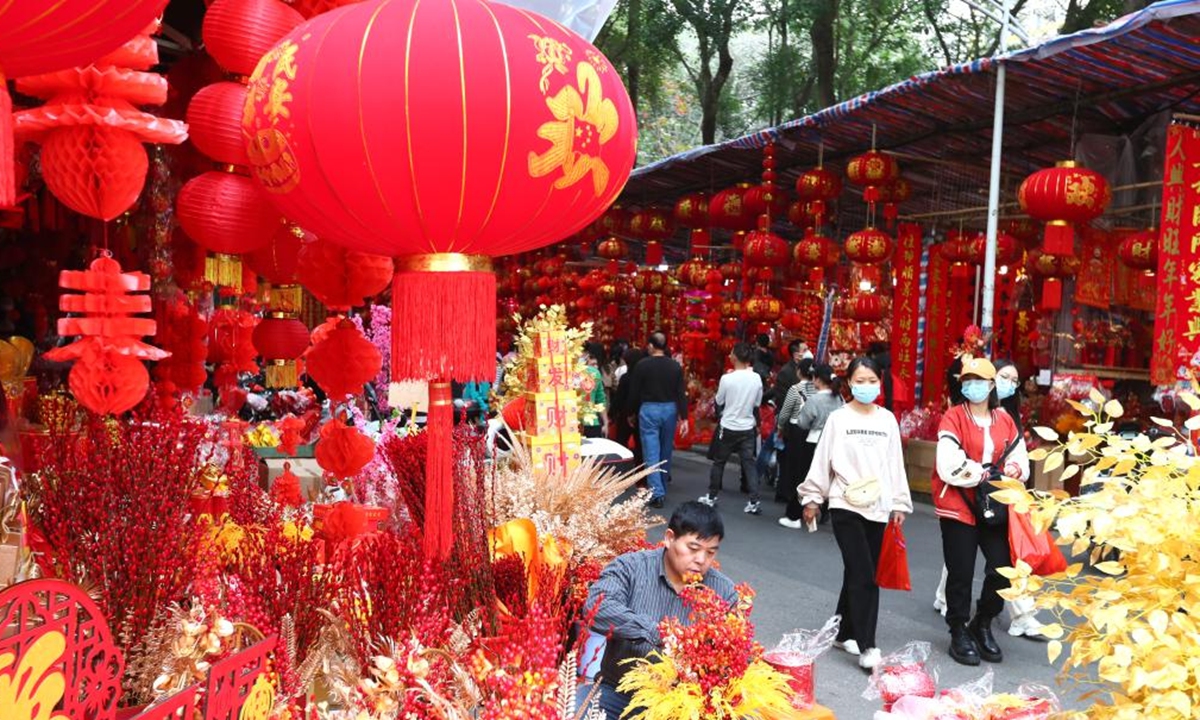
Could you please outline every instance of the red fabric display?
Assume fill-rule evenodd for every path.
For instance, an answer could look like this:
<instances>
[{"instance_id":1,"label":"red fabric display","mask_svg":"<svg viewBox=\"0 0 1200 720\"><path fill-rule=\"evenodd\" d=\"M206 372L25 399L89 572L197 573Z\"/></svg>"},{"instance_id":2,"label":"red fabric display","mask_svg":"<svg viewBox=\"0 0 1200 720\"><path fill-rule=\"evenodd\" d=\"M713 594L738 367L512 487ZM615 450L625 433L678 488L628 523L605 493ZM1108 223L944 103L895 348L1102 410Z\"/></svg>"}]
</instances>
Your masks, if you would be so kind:
<instances>
[{"instance_id":1,"label":"red fabric display","mask_svg":"<svg viewBox=\"0 0 1200 720\"><path fill-rule=\"evenodd\" d=\"M302 245L298 254L296 274L300 283L332 312L347 313L350 308L365 305L367 300L384 291L392 281L395 265L390 258L356 251L321 239L317 239L312 242Z\"/></svg>"},{"instance_id":2,"label":"red fabric display","mask_svg":"<svg viewBox=\"0 0 1200 720\"><path fill-rule=\"evenodd\" d=\"M308 375L321 387L332 400L339 402L347 396L361 393L365 384L377 376L382 367L382 354L363 334L355 324L345 319L329 322L324 326L333 326L308 351L305 358Z\"/></svg>"},{"instance_id":3,"label":"red fabric display","mask_svg":"<svg viewBox=\"0 0 1200 720\"><path fill-rule=\"evenodd\" d=\"M136 110L134 104L163 104L167 98L167 82L162 76L107 64L120 61L142 69L157 63L157 49L148 36L159 27L155 21L120 51L100 59L96 65L19 79L16 86L22 93L50 99L44 106L17 113L13 119L16 139L40 142L43 177L49 189L64 205L84 215L108 221L129 209L136 201L145 183L148 161L142 142L179 144L187 138L187 125Z\"/></svg>"},{"instance_id":4,"label":"red fabric display","mask_svg":"<svg viewBox=\"0 0 1200 720\"><path fill-rule=\"evenodd\" d=\"M1055 542L1048 529L1039 533L1034 528L1028 514L1009 511L1009 534L1011 558L1014 567L1018 560L1025 561L1032 569L1034 575L1047 576L1065 571L1068 566L1065 556Z\"/></svg>"},{"instance_id":5,"label":"red fabric display","mask_svg":"<svg viewBox=\"0 0 1200 720\"><path fill-rule=\"evenodd\" d=\"M18 77L47 73L87 64L112 51L148 25L167 6L167 0L65 0L49 4L42 0L13 0L0 6L0 207L13 206L16 196L12 106L6 83L7 77Z\"/></svg>"},{"instance_id":6,"label":"red fabric display","mask_svg":"<svg viewBox=\"0 0 1200 720\"><path fill-rule=\"evenodd\" d=\"M906 543L900 523L894 522L889 522L885 530L882 547L876 573L876 584L883 589L911 591L911 583L908 565Z\"/></svg>"},{"instance_id":7,"label":"red fabric display","mask_svg":"<svg viewBox=\"0 0 1200 720\"><path fill-rule=\"evenodd\" d=\"M347 479L355 476L373 459L375 446L373 441L353 427L337 417L323 425L320 431L320 438L316 445L315 456L319 465L332 476L339 479Z\"/></svg>"},{"instance_id":8,"label":"red fabric display","mask_svg":"<svg viewBox=\"0 0 1200 720\"><path fill-rule=\"evenodd\" d=\"M132 408L145 397L149 382L149 375L141 360L160 360L170 354L140 340L142 336L154 335L156 328L155 320L128 316L151 312L151 298L147 295L129 295L150 290L150 276L140 272L122 273L119 264L109 256L103 256L93 261L88 271L62 271L59 284L66 290L79 290L84 294L62 294L59 308L66 313L78 313L84 316L63 318L58 321L58 334L83 336L72 344L46 352L45 357L55 362L76 361L69 376L69 384L79 403L98 414L120 413Z\"/></svg>"}]
</instances>

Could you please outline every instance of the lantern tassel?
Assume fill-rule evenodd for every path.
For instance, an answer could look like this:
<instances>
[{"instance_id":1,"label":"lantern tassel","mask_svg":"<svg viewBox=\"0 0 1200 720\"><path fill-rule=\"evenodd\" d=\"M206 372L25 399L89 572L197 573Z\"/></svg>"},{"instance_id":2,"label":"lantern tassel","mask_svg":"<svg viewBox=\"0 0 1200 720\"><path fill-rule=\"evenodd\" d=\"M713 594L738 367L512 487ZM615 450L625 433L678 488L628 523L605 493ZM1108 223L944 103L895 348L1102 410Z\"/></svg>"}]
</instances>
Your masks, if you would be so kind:
<instances>
[{"instance_id":1,"label":"lantern tassel","mask_svg":"<svg viewBox=\"0 0 1200 720\"><path fill-rule=\"evenodd\" d=\"M269 388L294 388L298 386L298 364L293 360L274 360L265 365L265 375L266 383Z\"/></svg>"},{"instance_id":2,"label":"lantern tassel","mask_svg":"<svg viewBox=\"0 0 1200 720\"><path fill-rule=\"evenodd\" d=\"M453 519L454 497L453 468L453 416L451 384L443 380L429 383L429 408L426 427L427 441L425 507L423 549L426 559L445 560L451 553L453 546Z\"/></svg>"},{"instance_id":3,"label":"lantern tassel","mask_svg":"<svg viewBox=\"0 0 1200 720\"><path fill-rule=\"evenodd\" d=\"M1043 251L1050 255L1070 255L1074 254L1075 235L1073 226L1065 222L1054 220L1046 223L1043 241Z\"/></svg>"},{"instance_id":4,"label":"lantern tassel","mask_svg":"<svg viewBox=\"0 0 1200 720\"><path fill-rule=\"evenodd\" d=\"M11 97L7 89L7 81L4 74L0 71L0 207L10 207L15 204L16 196L15 178L14 129L12 105Z\"/></svg>"},{"instance_id":5,"label":"lantern tassel","mask_svg":"<svg viewBox=\"0 0 1200 720\"><path fill-rule=\"evenodd\" d=\"M1043 280L1041 307L1043 311L1057 311L1061 309L1062 305L1063 284L1061 279L1057 278L1047 278Z\"/></svg>"},{"instance_id":6,"label":"lantern tassel","mask_svg":"<svg viewBox=\"0 0 1200 720\"><path fill-rule=\"evenodd\" d=\"M205 264L205 279L215 286L231 288L236 292L241 292L243 275L242 270L242 264L240 258L236 255L216 253L206 257Z\"/></svg>"},{"instance_id":7,"label":"lantern tassel","mask_svg":"<svg viewBox=\"0 0 1200 720\"><path fill-rule=\"evenodd\" d=\"M472 256L438 254L400 258L393 282L392 379L397 381L439 378L463 382L494 379L496 364L496 281L486 257L481 261Z\"/></svg>"}]
</instances>

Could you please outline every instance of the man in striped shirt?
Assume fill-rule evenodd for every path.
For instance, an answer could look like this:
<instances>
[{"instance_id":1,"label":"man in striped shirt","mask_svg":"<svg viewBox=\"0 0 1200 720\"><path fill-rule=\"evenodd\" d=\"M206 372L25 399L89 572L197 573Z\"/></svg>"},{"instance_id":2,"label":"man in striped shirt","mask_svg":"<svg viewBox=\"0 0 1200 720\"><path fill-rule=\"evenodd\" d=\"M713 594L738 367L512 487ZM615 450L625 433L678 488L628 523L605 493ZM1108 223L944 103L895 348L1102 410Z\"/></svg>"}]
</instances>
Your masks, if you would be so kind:
<instances>
[{"instance_id":1,"label":"man in striped shirt","mask_svg":"<svg viewBox=\"0 0 1200 720\"><path fill-rule=\"evenodd\" d=\"M618 720L631 698L615 689L629 666L622 661L648 656L651 651L662 646L658 626L665 617L674 617L687 624L688 613L679 595L686 574L700 574L704 584L730 603L738 601L734 584L729 578L712 567L724 534L723 523L715 508L693 501L680 505L670 519L661 548L628 553L617 558L607 566L590 590L587 607L597 609L592 630L608 637L601 668L599 703L609 720Z\"/></svg>"}]
</instances>

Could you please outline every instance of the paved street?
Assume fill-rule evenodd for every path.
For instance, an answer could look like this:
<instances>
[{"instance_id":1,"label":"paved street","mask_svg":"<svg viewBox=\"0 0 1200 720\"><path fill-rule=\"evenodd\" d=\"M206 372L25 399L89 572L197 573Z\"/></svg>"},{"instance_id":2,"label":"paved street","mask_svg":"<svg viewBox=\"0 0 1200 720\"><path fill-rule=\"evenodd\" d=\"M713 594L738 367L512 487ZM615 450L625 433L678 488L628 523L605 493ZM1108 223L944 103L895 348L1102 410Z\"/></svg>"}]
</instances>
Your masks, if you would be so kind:
<instances>
[{"instance_id":1,"label":"paved street","mask_svg":"<svg viewBox=\"0 0 1200 720\"><path fill-rule=\"evenodd\" d=\"M768 487L761 517L742 514L745 498L738 490L738 474L736 461L726 465L725 490L718 504L727 527L719 558L723 570L735 580L749 582L758 593L753 617L761 644L768 648L791 628L819 628L835 609L842 576L841 557L828 524L814 534L785 528L776 522L783 514L783 506L772 502L773 490ZM885 655L912 640L928 641L935 647L932 663L939 673L941 687L950 687L979 677L988 666L994 670L996 690L1013 690L1023 682L1037 682L1055 687L1055 668L1047 664L1045 642L1007 636L1007 616L997 622L997 636L1006 656L1003 663L972 668L958 665L945 654L949 636L944 620L932 609L932 597L941 572L941 537L931 505L918 503L915 514L904 524L914 592L882 591L878 640ZM868 676L850 656L834 648L817 662L817 701L833 709L840 720L869 720L880 704L860 698ZM710 463L699 454L677 453L663 516L668 517L676 504L698 498L706 490ZM980 556L977 567L976 595L983 562ZM654 539L661 538L662 527L651 532Z\"/></svg>"}]
</instances>

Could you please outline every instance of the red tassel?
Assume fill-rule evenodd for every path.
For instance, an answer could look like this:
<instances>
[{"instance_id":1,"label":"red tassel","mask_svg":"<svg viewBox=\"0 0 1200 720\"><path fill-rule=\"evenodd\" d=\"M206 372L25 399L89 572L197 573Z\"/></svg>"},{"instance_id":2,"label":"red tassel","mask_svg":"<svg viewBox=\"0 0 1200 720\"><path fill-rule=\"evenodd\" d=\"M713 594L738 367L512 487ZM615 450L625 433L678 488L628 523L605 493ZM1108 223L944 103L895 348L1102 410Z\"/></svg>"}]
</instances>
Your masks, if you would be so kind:
<instances>
[{"instance_id":1,"label":"red tassel","mask_svg":"<svg viewBox=\"0 0 1200 720\"><path fill-rule=\"evenodd\" d=\"M1051 221L1046 224L1042 249L1046 254L1055 255L1074 255L1075 234L1073 226L1062 221Z\"/></svg>"},{"instance_id":2,"label":"red tassel","mask_svg":"<svg viewBox=\"0 0 1200 720\"><path fill-rule=\"evenodd\" d=\"M429 396L430 404L425 432L428 433L423 550L426 558L436 560L445 560L451 553L453 546L453 527L454 487L452 474L453 462L453 414L451 388L450 382L441 381L429 383Z\"/></svg>"},{"instance_id":3,"label":"red tassel","mask_svg":"<svg viewBox=\"0 0 1200 720\"><path fill-rule=\"evenodd\" d=\"M895 221L898 217L898 205L895 203L886 203L884 206L883 215L885 219L887 229L891 230L894 227Z\"/></svg>"},{"instance_id":4,"label":"red tassel","mask_svg":"<svg viewBox=\"0 0 1200 720\"><path fill-rule=\"evenodd\" d=\"M0 72L0 207L10 207L14 205L16 197L14 157L13 119L12 102L7 87L7 82L4 75Z\"/></svg>"},{"instance_id":5,"label":"red tassel","mask_svg":"<svg viewBox=\"0 0 1200 720\"><path fill-rule=\"evenodd\" d=\"M645 255L645 266L655 267L662 264L663 260L663 246L661 242L655 241L651 241L647 243Z\"/></svg>"},{"instance_id":6,"label":"red tassel","mask_svg":"<svg viewBox=\"0 0 1200 720\"><path fill-rule=\"evenodd\" d=\"M1063 289L1062 280L1058 278L1047 278L1043 280L1041 308L1045 311L1057 311L1061 309Z\"/></svg>"},{"instance_id":7,"label":"red tassel","mask_svg":"<svg viewBox=\"0 0 1200 720\"><path fill-rule=\"evenodd\" d=\"M464 382L493 379L496 367L496 280L492 272L429 272L398 270L393 279L392 380L429 380L437 378Z\"/></svg>"}]
</instances>

